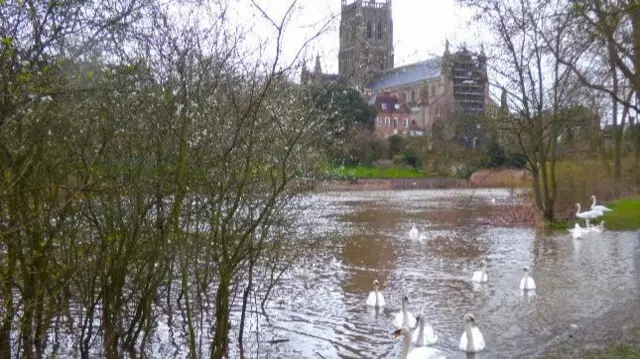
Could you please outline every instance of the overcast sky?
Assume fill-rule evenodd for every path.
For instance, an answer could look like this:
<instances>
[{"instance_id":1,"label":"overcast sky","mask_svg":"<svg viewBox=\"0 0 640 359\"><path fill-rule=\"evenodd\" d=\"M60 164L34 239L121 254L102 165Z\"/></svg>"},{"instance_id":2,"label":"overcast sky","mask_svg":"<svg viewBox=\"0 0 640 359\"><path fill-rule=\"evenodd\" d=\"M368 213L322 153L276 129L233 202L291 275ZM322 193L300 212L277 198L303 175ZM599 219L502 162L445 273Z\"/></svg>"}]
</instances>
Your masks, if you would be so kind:
<instances>
[{"instance_id":1,"label":"overcast sky","mask_svg":"<svg viewBox=\"0 0 640 359\"><path fill-rule=\"evenodd\" d=\"M480 39L478 26L470 22L471 12L456 5L454 0L393 0L394 43L395 47L395 65L397 66L422 60L443 53L446 38L448 38L453 47L466 43L472 48L478 48ZM324 24L329 24L328 29L306 49L306 58L311 60L320 53L323 72L338 73L338 34L341 0L298 0L293 17L284 35L283 55L286 60L291 60L309 37L320 30ZM274 33L266 21L262 20L255 8L251 6L250 0L239 0L233 5L232 16L249 29L251 41L272 40ZM292 0L256 0L272 18L280 20Z\"/></svg>"}]
</instances>

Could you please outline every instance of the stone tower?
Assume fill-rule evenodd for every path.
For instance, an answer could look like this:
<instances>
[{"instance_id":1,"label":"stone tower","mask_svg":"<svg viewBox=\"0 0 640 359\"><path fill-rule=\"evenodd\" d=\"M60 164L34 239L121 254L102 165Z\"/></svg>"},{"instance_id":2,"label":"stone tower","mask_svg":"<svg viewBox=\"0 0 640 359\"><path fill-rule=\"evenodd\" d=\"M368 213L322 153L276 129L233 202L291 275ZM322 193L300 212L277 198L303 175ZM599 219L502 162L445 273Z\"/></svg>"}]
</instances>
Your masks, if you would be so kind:
<instances>
[{"instance_id":1,"label":"stone tower","mask_svg":"<svg viewBox=\"0 0 640 359\"><path fill-rule=\"evenodd\" d=\"M340 29L339 70L340 75L349 79L352 84L361 88L377 73L394 68L393 39L392 0L342 0Z\"/></svg>"}]
</instances>

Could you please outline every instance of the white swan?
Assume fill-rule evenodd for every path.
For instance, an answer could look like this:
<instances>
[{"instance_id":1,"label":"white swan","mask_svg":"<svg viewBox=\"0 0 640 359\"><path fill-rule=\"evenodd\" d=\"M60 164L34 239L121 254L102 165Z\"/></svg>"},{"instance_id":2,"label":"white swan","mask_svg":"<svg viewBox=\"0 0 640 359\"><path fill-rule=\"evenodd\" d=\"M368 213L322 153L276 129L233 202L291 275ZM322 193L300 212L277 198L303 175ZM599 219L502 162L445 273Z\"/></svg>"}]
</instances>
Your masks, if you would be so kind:
<instances>
[{"instance_id":1,"label":"white swan","mask_svg":"<svg viewBox=\"0 0 640 359\"><path fill-rule=\"evenodd\" d=\"M386 303L384 299L383 294L379 292L379 285L378 280L374 280L373 285L374 283L374 291L370 292L370 293L366 301L366 305L377 308L384 306Z\"/></svg>"},{"instance_id":2,"label":"white swan","mask_svg":"<svg viewBox=\"0 0 640 359\"><path fill-rule=\"evenodd\" d=\"M446 357L442 352L434 348L425 346L419 347L414 348L410 350L411 338L411 329L405 326L401 328L394 331L392 335L396 338L402 335L404 336L403 347L401 359L442 359Z\"/></svg>"},{"instance_id":3,"label":"white swan","mask_svg":"<svg viewBox=\"0 0 640 359\"><path fill-rule=\"evenodd\" d=\"M603 212L595 210L586 211L584 212L579 212L581 211L581 207L580 203L576 203L577 210L576 215L576 217L582 219L586 220L589 219L593 219L599 217L603 214Z\"/></svg>"},{"instance_id":4,"label":"white swan","mask_svg":"<svg viewBox=\"0 0 640 359\"><path fill-rule=\"evenodd\" d=\"M487 282L488 278L486 270L487 266L487 262L483 259L481 262L481 270L479 271L474 271L473 275L472 276L472 281L477 282Z\"/></svg>"},{"instance_id":5,"label":"white swan","mask_svg":"<svg viewBox=\"0 0 640 359\"><path fill-rule=\"evenodd\" d=\"M419 232L417 228L416 228L414 224L409 232L409 237L412 239L417 239L419 234Z\"/></svg>"},{"instance_id":6,"label":"white swan","mask_svg":"<svg viewBox=\"0 0 640 359\"><path fill-rule=\"evenodd\" d=\"M592 201L591 210L595 210L603 212L610 212L611 210L611 209L605 206L601 205L596 205L596 196L594 195L591 196Z\"/></svg>"},{"instance_id":7,"label":"white swan","mask_svg":"<svg viewBox=\"0 0 640 359\"><path fill-rule=\"evenodd\" d=\"M485 342L483 336L478 327L474 325L475 323L475 318L471 313L467 313L464 317L464 331L460 339L459 349L468 353L473 353L478 352L484 350L485 346Z\"/></svg>"},{"instance_id":8,"label":"white swan","mask_svg":"<svg viewBox=\"0 0 640 359\"><path fill-rule=\"evenodd\" d=\"M413 328L416 324L416 319L413 314L407 311L408 298L405 294L402 301L402 308L401 312L396 314L394 321L394 324L396 328L408 327Z\"/></svg>"},{"instance_id":9,"label":"white swan","mask_svg":"<svg viewBox=\"0 0 640 359\"><path fill-rule=\"evenodd\" d=\"M529 276L528 268L524 266L524 276L521 280L520 285L520 289L524 291L531 290L535 290L536 288L535 282L533 278Z\"/></svg>"},{"instance_id":10,"label":"white swan","mask_svg":"<svg viewBox=\"0 0 640 359\"><path fill-rule=\"evenodd\" d=\"M427 322L427 318L423 316L419 316L417 319L419 322L419 329L414 329L412 337L412 342L417 346L425 346L435 344L437 341L437 336L435 332L433 327Z\"/></svg>"},{"instance_id":11,"label":"white swan","mask_svg":"<svg viewBox=\"0 0 640 359\"><path fill-rule=\"evenodd\" d=\"M605 222L606 221L602 220L599 225L594 226L590 227L590 231L600 233L604 231L605 227L604 226Z\"/></svg>"},{"instance_id":12,"label":"white swan","mask_svg":"<svg viewBox=\"0 0 640 359\"><path fill-rule=\"evenodd\" d=\"M578 223L575 223L574 228L568 229L568 230L571 234L572 238L577 239L582 238L583 235L589 232L589 230L590 229L581 227Z\"/></svg>"}]
</instances>

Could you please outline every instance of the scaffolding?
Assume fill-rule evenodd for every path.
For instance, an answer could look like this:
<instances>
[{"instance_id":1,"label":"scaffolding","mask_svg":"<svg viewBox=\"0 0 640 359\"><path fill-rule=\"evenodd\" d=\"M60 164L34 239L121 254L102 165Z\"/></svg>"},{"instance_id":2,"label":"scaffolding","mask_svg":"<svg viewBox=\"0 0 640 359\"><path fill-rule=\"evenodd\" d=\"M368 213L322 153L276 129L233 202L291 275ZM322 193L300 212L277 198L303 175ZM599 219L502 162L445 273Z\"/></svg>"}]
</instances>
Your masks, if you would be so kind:
<instances>
[{"instance_id":1,"label":"scaffolding","mask_svg":"<svg viewBox=\"0 0 640 359\"><path fill-rule=\"evenodd\" d=\"M453 87L454 99L457 107L464 112L467 113L480 115L485 113L485 104L486 68L484 60L481 56L474 55L464 50L453 55L451 73Z\"/></svg>"}]
</instances>

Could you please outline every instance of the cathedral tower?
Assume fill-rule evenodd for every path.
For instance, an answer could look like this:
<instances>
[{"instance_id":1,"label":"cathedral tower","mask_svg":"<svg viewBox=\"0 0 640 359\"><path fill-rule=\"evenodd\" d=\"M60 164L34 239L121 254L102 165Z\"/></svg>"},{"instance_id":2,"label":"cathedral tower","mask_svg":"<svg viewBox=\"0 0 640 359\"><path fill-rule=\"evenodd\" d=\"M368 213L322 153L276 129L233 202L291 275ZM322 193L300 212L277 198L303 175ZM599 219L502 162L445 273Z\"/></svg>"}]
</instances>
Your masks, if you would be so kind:
<instances>
[{"instance_id":1,"label":"cathedral tower","mask_svg":"<svg viewBox=\"0 0 640 359\"><path fill-rule=\"evenodd\" d=\"M351 80L352 84L361 87L365 85L376 73L394 68L393 41L392 0L342 0L340 30L339 74Z\"/></svg>"}]
</instances>

